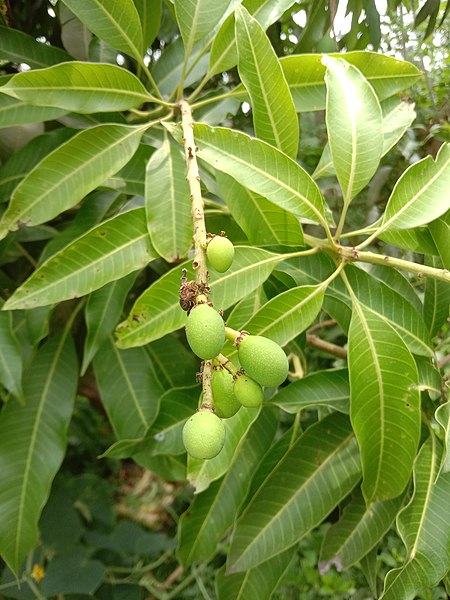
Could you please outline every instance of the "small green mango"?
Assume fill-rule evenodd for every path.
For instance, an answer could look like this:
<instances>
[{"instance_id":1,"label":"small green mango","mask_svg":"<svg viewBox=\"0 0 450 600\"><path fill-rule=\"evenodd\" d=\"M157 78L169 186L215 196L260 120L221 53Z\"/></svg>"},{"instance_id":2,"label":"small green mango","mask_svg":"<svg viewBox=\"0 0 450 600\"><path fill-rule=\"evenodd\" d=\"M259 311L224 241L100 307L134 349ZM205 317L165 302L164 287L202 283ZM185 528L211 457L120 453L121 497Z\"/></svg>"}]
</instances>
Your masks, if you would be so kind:
<instances>
[{"instance_id":1,"label":"small green mango","mask_svg":"<svg viewBox=\"0 0 450 600\"><path fill-rule=\"evenodd\" d=\"M211 459L218 455L224 446L225 436L225 428L220 418L208 409L201 409L186 421L182 433L183 442L186 450L191 457L199 459Z\"/></svg>"},{"instance_id":2,"label":"small green mango","mask_svg":"<svg viewBox=\"0 0 450 600\"><path fill-rule=\"evenodd\" d=\"M238 345L238 355L240 363L247 374L262 386L267 387L275 387L284 382L288 374L288 370L289 366L287 358L282 348L275 342L262 336L245 335Z\"/></svg>"},{"instance_id":3,"label":"small green mango","mask_svg":"<svg viewBox=\"0 0 450 600\"><path fill-rule=\"evenodd\" d=\"M245 373L239 373L234 380L234 392L236 397L240 403L242 405L249 408L255 408L260 406L264 399L264 393L262 387Z\"/></svg>"},{"instance_id":4,"label":"small green mango","mask_svg":"<svg viewBox=\"0 0 450 600\"><path fill-rule=\"evenodd\" d=\"M226 369L218 367L220 368L213 370L211 387L214 401L215 414L222 418L230 418L240 409L241 405L234 393L233 377Z\"/></svg>"},{"instance_id":5,"label":"small green mango","mask_svg":"<svg viewBox=\"0 0 450 600\"><path fill-rule=\"evenodd\" d=\"M222 318L216 310L207 304L199 304L192 309L188 317L185 330L188 343L194 353L202 359L207 360L211 359L219 354L225 342L225 326Z\"/></svg>"},{"instance_id":6,"label":"small green mango","mask_svg":"<svg viewBox=\"0 0 450 600\"><path fill-rule=\"evenodd\" d=\"M209 241L206 252L208 263L213 269L220 273L226 272L230 267L234 258L235 250L231 241L227 238L222 236L216 235Z\"/></svg>"}]
</instances>

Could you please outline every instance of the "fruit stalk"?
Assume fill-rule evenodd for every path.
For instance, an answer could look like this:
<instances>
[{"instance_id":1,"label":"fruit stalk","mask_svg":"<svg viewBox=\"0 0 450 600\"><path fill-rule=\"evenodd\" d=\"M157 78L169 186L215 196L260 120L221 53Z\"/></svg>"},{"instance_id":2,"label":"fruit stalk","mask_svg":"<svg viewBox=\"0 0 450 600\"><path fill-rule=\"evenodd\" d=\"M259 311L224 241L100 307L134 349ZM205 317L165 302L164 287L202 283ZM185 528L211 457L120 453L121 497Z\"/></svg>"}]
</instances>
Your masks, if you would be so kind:
<instances>
[{"instance_id":1,"label":"fruit stalk","mask_svg":"<svg viewBox=\"0 0 450 600\"><path fill-rule=\"evenodd\" d=\"M214 403L211 384L212 382L212 360L206 360L203 362L202 375L202 383L203 397L201 407L203 409L207 409L212 410L214 407Z\"/></svg>"},{"instance_id":2,"label":"fruit stalk","mask_svg":"<svg viewBox=\"0 0 450 600\"><path fill-rule=\"evenodd\" d=\"M193 264L196 274L196 283L207 285L208 278L208 274L205 251L206 247L206 228L204 214L204 204L201 193L200 178L196 154L196 147L193 130L194 126L194 122L190 105L186 100L180 100L178 104L182 119L183 140L187 170L186 177L190 190L191 208L194 232L193 238L194 248L194 257Z\"/></svg>"}]
</instances>

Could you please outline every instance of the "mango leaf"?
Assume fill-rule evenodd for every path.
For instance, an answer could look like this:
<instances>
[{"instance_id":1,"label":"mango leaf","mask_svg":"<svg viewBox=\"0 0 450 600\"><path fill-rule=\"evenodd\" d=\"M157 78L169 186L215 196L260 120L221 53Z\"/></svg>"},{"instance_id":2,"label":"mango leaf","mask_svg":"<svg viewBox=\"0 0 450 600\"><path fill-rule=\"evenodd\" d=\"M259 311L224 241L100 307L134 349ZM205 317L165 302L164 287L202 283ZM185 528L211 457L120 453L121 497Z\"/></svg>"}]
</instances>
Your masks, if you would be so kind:
<instances>
[{"instance_id":1,"label":"mango leaf","mask_svg":"<svg viewBox=\"0 0 450 600\"><path fill-rule=\"evenodd\" d=\"M218 23L225 12L229 4L229 0L218 0L212 3L207 0L175 0L175 12L177 21L184 44L186 57L189 57L193 48L196 43L206 37L214 28Z\"/></svg>"},{"instance_id":2,"label":"mango leaf","mask_svg":"<svg viewBox=\"0 0 450 600\"><path fill-rule=\"evenodd\" d=\"M244 324L243 329L247 330L254 334L265 336L275 341L281 346L285 345L303 331L316 317L322 306L326 285L322 284L317 286L300 286L286 291L269 300L248 322Z\"/></svg>"},{"instance_id":3,"label":"mango leaf","mask_svg":"<svg viewBox=\"0 0 450 600\"><path fill-rule=\"evenodd\" d=\"M77 0L63 0L65 5L98 37L117 49L141 61L143 53L143 44L141 24L138 12L132 0Z\"/></svg>"},{"instance_id":4,"label":"mango leaf","mask_svg":"<svg viewBox=\"0 0 450 600\"><path fill-rule=\"evenodd\" d=\"M71 338L64 335L52 338L39 348L23 377L24 406L12 401L4 407L0 416L0 461L2 476L0 491L0 551L9 568L17 575L24 559L37 542L38 534L38 520L43 507L49 496L51 484L63 460L67 439L67 431L74 404L78 375L75 349Z\"/></svg>"},{"instance_id":5,"label":"mango leaf","mask_svg":"<svg viewBox=\"0 0 450 600\"><path fill-rule=\"evenodd\" d=\"M238 600L246 598L258 598L258 600L270 600L282 579L284 574L291 564L294 550L290 548L255 567L243 573L226 574L225 566L216 572L216 591L218 600Z\"/></svg>"},{"instance_id":6,"label":"mango leaf","mask_svg":"<svg viewBox=\"0 0 450 600\"><path fill-rule=\"evenodd\" d=\"M435 418L441 427L443 435L443 451L439 473L439 474L450 473L450 402L447 402L439 406L435 413Z\"/></svg>"},{"instance_id":7,"label":"mango leaf","mask_svg":"<svg viewBox=\"0 0 450 600\"><path fill-rule=\"evenodd\" d=\"M403 495L391 500L383 501L376 501L367 506L362 495L358 489L349 503L345 506L341 518L329 528L323 540L319 565L320 573L326 573L334 564L339 572L353 565L369 552L380 541L390 528L403 502Z\"/></svg>"},{"instance_id":8,"label":"mango leaf","mask_svg":"<svg viewBox=\"0 0 450 600\"><path fill-rule=\"evenodd\" d=\"M0 203L9 199L13 190L28 173L40 160L73 135L76 131L64 127L43 134L35 137L18 151L14 152L11 156L0 168Z\"/></svg>"},{"instance_id":9,"label":"mango leaf","mask_svg":"<svg viewBox=\"0 0 450 600\"><path fill-rule=\"evenodd\" d=\"M60 108L44 107L33 107L19 100L0 93L0 128L1 128L53 120L61 117L66 114L66 110Z\"/></svg>"},{"instance_id":10,"label":"mango leaf","mask_svg":"<svg viewBox=\"0 0 450 600\"><path fill-rule=\"evenodd\" d=\"M388 230L413 228L430 222L439 217L449 209L448 192L450 184L450 144L442 144L435 161L430 155L412 165L407 169L396 183L388 202L379 233Z\"/></svg>"},{"instance_id":11,"label":"mango leaf","mask_svg":"<svg viewBox=\"0 0 450 600\"><path fill-rule=\"evenodd\" d=\"M187 479L195 489L194 493L199 494L208 489L212 483L223 476L229 469L236 451L240 446L242 439L246 436L249 429L259 416L260 409L242 407L233 417L222 420L225 427L225 443L223 448L217 456L209 460L201 460L188 457L188 462Z\"/></svg>"},{"instance_id":12,"label":"mango leaf","mask_svg":"<svg viewBox=\"0 0 450 600\"><path fill-rule=\"evenodd\" d=\"M315 222L324 222L324 202L320 191L316 184L302 167L283 153L266 143L251 137L241 132L219 127L213 128L204 124L197 123L194 127L194 135L199 147L197 153L200 158L215 168L230 175L240 183L284 209L298 216L313 220ZM176 125L165 123L164 125L180 142L182 133Z\"/></svg>"},{"instance_id":13,"label":"mango leaf","mask_svg":"<svg viewBox=\"0 0 450 600\"><path fill-rule=\"evenodd\" d=\"M165 48L161 56L153 67L152 72L157 85L160 92L165 95L170 95L177 87L182 76L185 54L182 39L178 38L172 42ZM186 70L189 74L185 77L184 83L185 87L190 86L203 76L207 69L208 61L208 55L202 53L203 43L199 43L192 51L186 66Z\"/></svg>"},{"instance_id":14,"label":"mango leaf","mask_svg":"<svg viewBox=\"0 0 450 600\"><path fill-rule=\"evenodd\" d=\"M94 127L80 132L45 157L16 187L10 203L0 222L0 239L10 231L15 230L21 225L30 226L46 222L76 204L88 193L94 189L112 174L116 172L129 160L136 150L144 128L107 124Z\"/></svg>"},{"instance_id":15,"label":"mango leaf","mask_svg":"<svg viewBox=\"0 0 450 600\"><path fill-rule=\"evenodd\" d=\"M278 416L273 409L263 411L240 442L224 477L210 485L208 489L195 497L193 502L180 519L178 534L179 538L178 549L178 557L181 563L185 566L210 559L215 554L218 542L233 524L239 509L247 493L254 470L264 454L270 446L278 425Z\"/></svg>"},{"instance_id":16,"label":"mango leaf","mask_svg":"<svg viewBox=\"0 0 450 600\"><path fill-rule=\"evenodd\" d=\"M84 344L83 359L81 370L82 376L97 352L102 345L112 333L121 316L125 299L136 278L136 274L132 273L106 285L91 294L85 308L85 319L87 331Z\"/></svg>"},{"instance_id":17,"label":"mango leaf","mask_svg":"<svg viewBox=\"0 0 450 600\"><path fill-rule=\"evenodd\" d=\"M410 62L401 61L396 58L368 51L354 51L343 54L333 53L326 55L335 58L343 59L358 69L371 85L379 99L383 100L414 84L422 75L421 71ZM326 105L326 96L325 79L326 66L321 62L323 54L313 54L292 55L281 58L280 62L293 97L297 112L303 112L324 110Z\"/></svg>"},{"instance_id":18,"label":"mango leaf","mask_svg":"<svg viewBox=\"0 0 450 600\"><path fill-rule=\"evenodd\" d=\"M252 316L267 300L263 287L262 286L237 303L227 317L226 319L227 325L235 329L241 329L242 325L249 320Z\"/></svg>"},{"instance_id":19,"label":"mango leaf","mask_svg":"<svg viewBox=\"0 0 450 600\"><path fill-rule=\"evenodd\" d=\"M425 289L423 307L424 320L429 328L432 338L438 333L448 320L450 303L450 290L448 284L445 282L430 278L426 278L425 283ZM430 264L436 268L442 268L442 265L437 258L431 256Z\"/></svg>"},{"instance_id":20,"label":"mango leaf","mask_svg":"<svg viewBox=\"0 0 450 600\"><path fill-rule=\"evenodd\" d=\"M186 386L186 382L194 382L196 378L196 373L198 369L198 360L176 335L168 335L147 345L146 349L150 356L163 386L167 389Z\"/></svg>"},{"instance_id":21,"label":"mango leaf","mask_svg":"<svg viewBox=\"0 0 450 600\"><path fill-rule=\"evenodd\" d=\"M17 63L24 63L28 65L32 68L39 68L49 66L58 63L71 60L72 58L69 54L60 48L48 45L45 43L39 42L34 38L21 31L0 25L0 57L5 60Z\"/></svg>"},{"instance_id":22,"label":"mango leaf","mask_svg":"<svg viewBox=\"0 0 450 600\"><path fill-rule=\"evenodd\" d=\"M198 406L200 393L200 389L198 385L189 387L170 389L160 396L160 407L157 417L151 426L141 436L120 439L109 447L101 456L120 459L132 457L140 464L147 456L170 455L176 455L185 453L182 437L182 430L186 421L192 416Z\"/></svg>"},{"instance_id":23,"label":"mango leaf","mask_svg":"<svg viewBox=\"0 0 450 600\"><path fill-rule=\"evenodd\" d=\"M12 314L8 312L0 313L0 385L16 397L19 401L23 400L22 387L21 378L22 380L23 359L21 349L13 328Z\"/></svg>"},{"instance_id":24,"label":"mango leaf","mask_svg":"<svg viewBox=\"0 0 450 600\"><path fill-rule=\"evenodd\" d=\"M102 346L95 356L93 361L94 371L102 402L117 438L122 439L134 438L144 434L156 417L159 407L159 399L164 391L158 380L149 356L144 349L138 348L125 351L119 351L110 338Z\"/></svg>"},{"instance_id":25,"label":"mango leaf","mask_svg":"<svg viewBox=\"0 0 450 600\"><path fill-rule=\"evenodd\" d=\"M154 41L159 30L162 14L162 0L133 0L140 18L143 41L143 49L145 50L150 47L153 42Z\"/></svg>"},{"instance_id":26,"label":"mango leaf","mask_svg":"<svg viewBox=\"0 0 450 600\"><path fill-rule=\"evenodd\" d=\"M46 68L16 74L5 85L0 88L1 92L12 96L32 105L53 107L80 113L88 113L118 111L129 109L150 101L152 98L137 77L130 72L116 65L106 64L98 64L74 61L60 64Z\"/></svg>"},{"instance_id":27,"label":"mango leaf","mask_svg":"<svg viewBox=\"0 0 450 600\"><path fill-rule=\"evenodd\" d=\"M360 446L363 475L362 490L367 502L391 499L401 494L409 481L420 435L420 402L417 369L411 354L401 338L389 324L376 313L362 305L355 298L348 337L348 354L351 394L351 418L353 427Z\"/></svg>"},{"instance_id":28,"label":"mango leaf","mask_svg":"<svg viewBox=\"0 0 450 600\"><path fill-rule=\"evenodd\" d=\"M342 189L344 201L344 212L350 202L365 186L377 170L382 153L383 141L381 108L373 89L357 68L340 58L333 58L327 55L321 60L327 67L325 78L327 89L326 119L329 143L338 180Z\"/></svg>"},{"instance_id":29,"label":"mango leaf","mask_svg":"<svg viewBox=\"0 0 450 600\"><path fill-rule=\"evenodd\" d=\"M293 414L300 412L302 409L317 406L324 406L348 414L349 412L349 406L350 390L347 369L338 369L334 370L325 370L310 374L303 378L293 382L289 385L279 389L278 393L270 400L286 412Z\"/></svg>"},{"instance_id":30,"label":"mango leaf","mask_svg":"<svg viewBox=\"0 0 450 600\"><path fill-rule=\"evenodd\" d=\"M439 253L428 227L418 227L416 228L400 230L384 231L378 235L381 240L398 247L420 253L436 255Z\"/></svg>"},{"instance_id":31,"label":"mango leaf","mask_svg":"<svg viewBox=\"0 0 450 600\"><path fill-rule=\"evenodd\" d=\"M142 269L148 262L157 257L150 245L145 225L144 209L135 209L116 216L89 231L50 258L29 277L15 292L4 305L4 310L30 308L46 305L87 294L134 271Z\"/></svg>"},{"instance_id":32,"label":"mango leaf","mask_svg":"<svg viewBox=\"0 0 450 600\"><path fill-rule=\"evenodd\" d=\"M310 427L291 447L254 495L237 522L232 541L228 559L228 572L233 573L251 568L289 548L325 518L329 513L354 487L360 476L360 467L357 443L347 418L342 414L334 413Z\"/></svg>"},{"instance_id":33,"label":"mango leaf","mask_svg":"<svg viewBox=\"0 0 450 600\"><path fill-rule=\"evenodd\" d=\"M407 557L404 564L401 568L390 570L386 576L382 600L413 600L419 592L434 587L446 575L450 562L450 522L448 518L448 508L450 501L450 473L445 473L437 477L440 467L442 452L441 445L432 434L421 448L414 464L414 494L407 506L398 514L397 527L407 550Z\"/></svg>"},{"instance_id":34,"label":"mango leaf","mask_svg":"<svg viewBox=\"0 0 450 600\"><path fill-rule=\"evenodd\" d=\"M380 104L382 112L382 125L383 139L382 152L381 156L385 156L389 151L402 137L407 129L412 123L416 116L414 109L414 104L400 100L395 97L387 99ZM329 144L327 143L324 149L319 162L313 174L315 180L320 178L333 176L335 172Z\"/></svg>"},{"instance_id":35,"label":"mango leaf","mask_svg":"<svg viewBox=\"0 0 450 600\"><path fill-rule=\"evenodd\" d=\"M249 94L253 112L253 120L256 137L271 144L292 158L296 159L299 142L299 132L298 119L290 92L277 57L269 39L256 19L252 17L244 7L238 5L236 9L236 38L238 54L238 69L239 75Z\"/></svg>"},{"instance_id":36,"label":"mango leaf","mask_svg":"<svg viewBox=\"0 0 450 600\"><path fill-rule=\"evenodd\" d=\"M191 261L187 261L162 276L154 283L137 299L130 312L128 319L120 324L116 330L118 346L123 348L139 345L144 345L184 326L186 321L186 314L179 305L179 290L181 274L183 268L187 269L189 279L194 278ZM283 255L270 253L262 249L247 247L236 247L236 253L232 266L226 273L218 275L210 284L212 292L212 300L217 309L224 310L257 288L268 278L276 263L283 259Z\"/></svg>"},{"instance_id":37,"label":"mango leaf","mask_svg":"<svg viewBox=\"0 0 450 600\"><path fill-rule=\"evenodd\" d=\"M428 228L434 241L439 253L439 255L445 268L450 269L450 248L448 242L450 231L450 210L444 215L428 224Z\"/></svg>"},{"instance_id":38,"label":"mango leaf","mask_svg":"<svg viewBox=\"0 0 450 600\"><path fill-rule=\"evenodd\" d=\"M303 243L303 233L298 219L293 215L245 187L241 185L234 179L225 173L217 172L216 179L219 190L233 217L247 236L252 245L265 246L275 245L298 246Z\"/></svg>"},{"instance_id":39,"label":"mango leaf","mask_svg":"<svg viewBox=\"0 0 450 600\"><path fill-rule=\"evenodd\" d=\"M210 58L209 75L213 75L230 69L235 66L238 60L235 32L235 16L232 12L222 24L213 41ZM279 19L295 2L291 0L245 0L241 3L258 22L264 31L273 23Z\"/></svg>"},{"instance_id":40,"label":"mango leaf","mask_svg":"<svg viewBox=\"0 0 450 600\"><path fill-rule=\"evenodd\" d=\"M187 190L185 174L186 168L184 159L179 149L166 137L163 146L154 153L147 164L145 186L145 204L148 230L154 249L168 262L179 262L179 258L185 258L192 244L192 223L191 204Z\"/></svg>"}]
</instances>

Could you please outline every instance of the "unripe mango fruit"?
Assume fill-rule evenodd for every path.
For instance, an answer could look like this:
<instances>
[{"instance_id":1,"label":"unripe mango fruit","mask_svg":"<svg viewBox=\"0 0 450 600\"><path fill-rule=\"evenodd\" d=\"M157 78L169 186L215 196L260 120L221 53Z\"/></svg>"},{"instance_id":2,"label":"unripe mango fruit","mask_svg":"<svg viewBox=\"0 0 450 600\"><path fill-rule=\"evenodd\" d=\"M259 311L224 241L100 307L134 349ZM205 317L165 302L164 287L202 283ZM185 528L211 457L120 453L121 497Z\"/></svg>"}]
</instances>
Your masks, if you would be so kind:
<instances>
[{"instance_id":1,"label":"unripe mango fruit","mask_svg":"<svg viewBox=\"0 0 450 600\"><path fill-rule=\"evenodd\" d=\"M262 388L259 384L244 373L240 373L235 377L234 386L234 393L239 402L244 406L250 408L255 408L260 406L264 399L264 394Z\"/></svg>"},{"instance_id":2,"label":"unripe mango fruit","mask_svg":"<svg viewBox=\"0 0 450 600\"><path fill-rule=\"evenodd\" d=\"M282 348L275 342L262 336L245 335L238 344L238 355L240 363L248 375L262 386L269 387L275 387L284 382L287 376L289 367L287 358Z\"/></svg>"},{"instance_id":3,"label":"unripe mango fruit","mask_svg":"<svg viewBox=\"0 0 450 600\"><path fill-rule=\"evenodd\" d=\"M187 319L186 328L186 334L187 340L193 352L199 357L205 360L211 359L219 354L225 342L225 326L222 318L216 310L207 304L200 304L192 308Z\"/></svg>"},{"instance_id":4,"label":"unripe mango fruit","mask_svg":"<svg viewBox=\"0 0 450 600\"><path fill-rule=\"evenodd\" d=\"M208 242L206 253L210 266L218 272L222 273L227 271L230 267L233 261L235 252L232 242L227 238L222 236L216 235Z\"/></svg>"},{"instance_id":5,"label":"unripe mango fruit","mask_svg":"<svg viewBox=\"0 0 450 600\"><path fill-rule=\"evenodd\" d=\"M219 417L209 410L205 409L201 409L186 421L182 433L183 443L188 454L194 458L201 459L211 459L218 455L224 446L225 436L225 428L223 423Z\"/></svg>"},{"instance_id":6,"label":"unripe mango fruit","mask_svg":"<svg viewBox=\"0 0 450 600\"><path fill-rule=\"evenodd\" d=\"M233 377L225 368L213 369L211 385L214 403L215 414L221 418L229 418L238 412L241 406L241 404L236 397L234 392Z\"/></svg>"}]
</instances>

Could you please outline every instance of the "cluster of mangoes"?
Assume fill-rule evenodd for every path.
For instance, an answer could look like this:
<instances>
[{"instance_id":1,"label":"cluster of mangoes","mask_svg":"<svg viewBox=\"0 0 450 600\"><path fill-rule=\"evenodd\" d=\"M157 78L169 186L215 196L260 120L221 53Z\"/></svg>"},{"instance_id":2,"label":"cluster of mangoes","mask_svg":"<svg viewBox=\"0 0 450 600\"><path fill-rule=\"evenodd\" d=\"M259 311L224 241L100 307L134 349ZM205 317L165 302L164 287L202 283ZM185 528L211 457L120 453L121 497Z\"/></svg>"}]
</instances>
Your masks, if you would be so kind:
<instances>
[{"instance_id":1,"label":"cluster of mangoes","mask_svg":"<svg viewBox=\"0 0 450 600\"><path fill-rule=\"evenodd\" d=\"M208 459L215 457L223 447L225 439L225 429L222 419L233 417L241 407L256 408L262 404L264 397L263 387L276 387L285 381L288 373L288 360L282 348L270 339L243 331L236 335L234 342L237 351L240 368L235 367L229 360L225 362L215 359L221 352L226 340L225 324L222 317L207 301L196 304L190 311L187 319L186 330L187 340L193 352L201 359L213 361L211 385L214 407L201 407L186 423L183 430L183 441L188 454L195 458ZM225 272L231 265L235 249L226 237L214 236L207 246L207 261L216 271Z\"/></svg>"}]
</instances>

